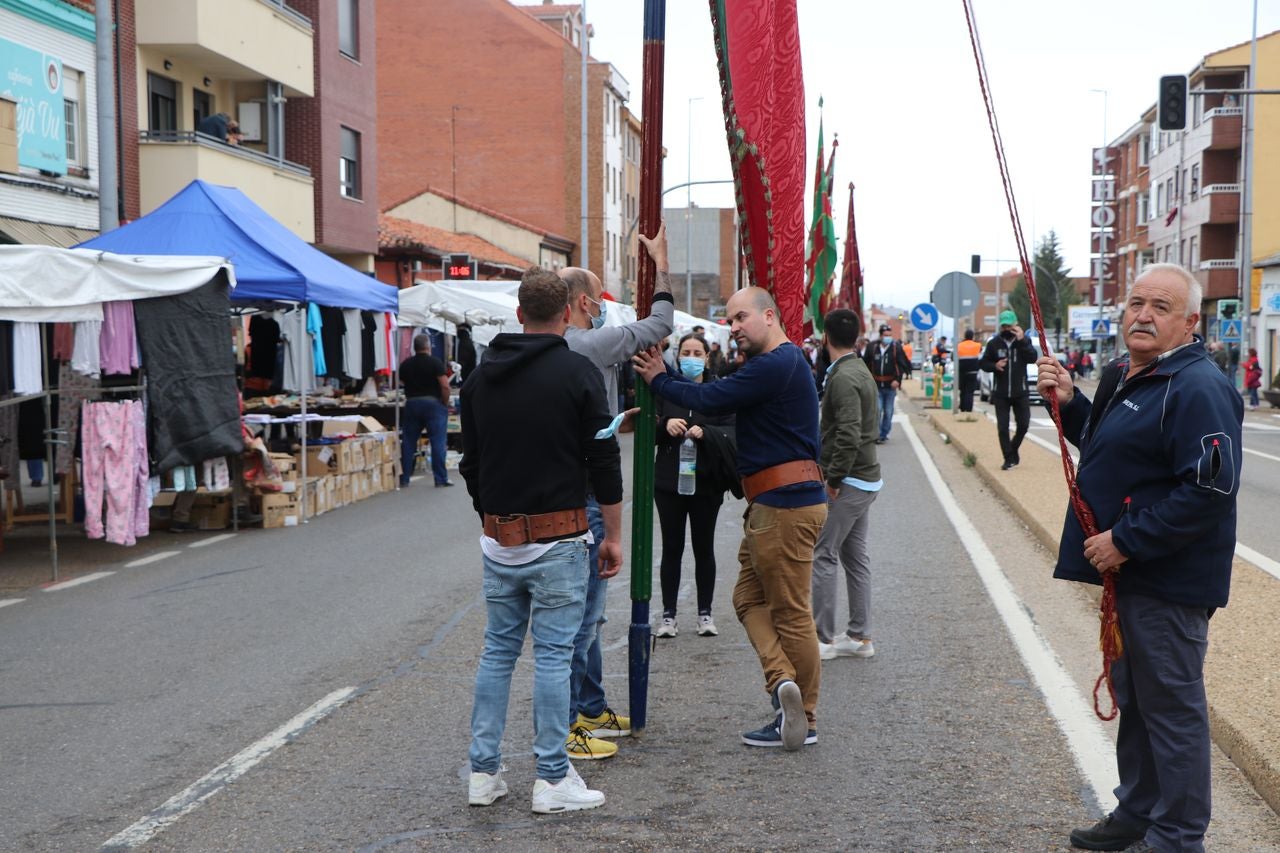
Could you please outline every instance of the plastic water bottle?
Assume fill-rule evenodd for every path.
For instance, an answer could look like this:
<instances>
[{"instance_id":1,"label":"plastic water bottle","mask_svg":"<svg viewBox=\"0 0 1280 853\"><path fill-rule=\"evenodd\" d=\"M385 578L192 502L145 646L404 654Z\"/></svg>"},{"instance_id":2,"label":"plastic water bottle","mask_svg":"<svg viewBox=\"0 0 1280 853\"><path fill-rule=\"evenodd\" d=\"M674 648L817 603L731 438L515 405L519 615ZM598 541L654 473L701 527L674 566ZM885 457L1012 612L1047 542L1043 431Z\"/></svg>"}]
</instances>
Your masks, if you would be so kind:
<instances>
[{"instance_id":1,"label":"plastic water bottle","mask_svg":"<svg viewBox=\"0 0 1280 853\"><path fill-rule=\"evenodd\" d=\"M694 440L690 437L686 436L679 449L678 479L678 494L683 495L694 495L696 490L696 476L697 448Z\"/></svg>"}]
</instances>

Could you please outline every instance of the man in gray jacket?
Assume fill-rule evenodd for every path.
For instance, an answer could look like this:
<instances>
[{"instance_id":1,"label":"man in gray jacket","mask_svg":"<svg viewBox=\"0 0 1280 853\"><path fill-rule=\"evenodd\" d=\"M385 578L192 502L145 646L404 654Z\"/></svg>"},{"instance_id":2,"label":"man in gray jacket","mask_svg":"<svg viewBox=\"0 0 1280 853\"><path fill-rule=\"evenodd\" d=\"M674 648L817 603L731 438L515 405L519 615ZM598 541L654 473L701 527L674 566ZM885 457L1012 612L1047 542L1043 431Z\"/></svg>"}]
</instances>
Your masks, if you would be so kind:
<instances>
[{"instance_id":1,"label":"man in gray jacket","mask_svg":"<svg viewBox=\"0 0 1280 853\"><path fill-rule=\"evenodd\" d=\"M878 399L877 385L866 363L857 355L856 345L860 329L858 315L846 309L833 310L825 318L825 343L831 360L824 386L820 425L822 447L820 462L828 492L829 512L814 549L811 597L821 659L828 660L841 656L871 657L875 650L869 633L870 569L867 549L869 510L883 484L877 459ZM850 613L846 631L836 631L837 571L842 565L846 581Z\"/></svg>"},{"instance_id":2,"label":"man in gray jacket","mask_svg":"<svg viewBox=\"0 0 1280 853\"><path fill-rule=\"evenodd\" d=\"M559 275L568 284L571 315L565 337L570 350L588 358L602 374L611 411L616 415L618 366L672 333L675 306L671 292L665 224L652 239L639 237L655 264L657 271L650 317L630 324L605 326L607 306L600 279L587 269L571 267L560 270ZM583 621L575 640L571 664L568 753L573 759L600 759L614 756L618 747L604 739L630 735L630 718L616 714L608 705L603 688L600 627L604 620L607 581L598 574L596 548L593 544L588 562L589 574ZM603 520L594 495L587 495L587 514L590 528L597 542L604 540Z\"/></svg>"}]
</instances>

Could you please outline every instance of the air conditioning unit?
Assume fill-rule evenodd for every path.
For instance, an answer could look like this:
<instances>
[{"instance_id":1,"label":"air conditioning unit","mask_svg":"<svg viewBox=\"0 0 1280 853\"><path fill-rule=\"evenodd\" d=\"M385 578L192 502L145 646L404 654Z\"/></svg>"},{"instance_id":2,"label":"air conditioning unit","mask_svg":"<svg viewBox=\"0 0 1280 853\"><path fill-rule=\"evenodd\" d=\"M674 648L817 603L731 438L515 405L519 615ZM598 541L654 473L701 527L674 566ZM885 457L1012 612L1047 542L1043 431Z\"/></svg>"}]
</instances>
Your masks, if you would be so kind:
<instances>
[{"instance_id":1,"label":"air conditioning unit","mask_svg":"<svg viewBox=\"0 0 1280 853\"><path fill-rule=\"evenodd\" d=\"M422 260L416 258L412 263L412 271L416 274L421 272L423 268Z\"/></svg>"}]
</instances>

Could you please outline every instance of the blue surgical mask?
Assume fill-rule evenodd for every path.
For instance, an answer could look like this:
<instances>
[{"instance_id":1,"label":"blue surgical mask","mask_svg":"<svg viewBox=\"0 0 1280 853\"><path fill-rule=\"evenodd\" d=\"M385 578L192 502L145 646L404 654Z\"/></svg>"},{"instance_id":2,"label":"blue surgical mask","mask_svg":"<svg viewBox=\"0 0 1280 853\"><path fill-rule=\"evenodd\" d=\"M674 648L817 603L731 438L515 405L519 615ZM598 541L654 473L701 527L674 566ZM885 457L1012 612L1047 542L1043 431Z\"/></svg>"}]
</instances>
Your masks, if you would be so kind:
<instances>
[{"instance_id":1,"label":"blue surgical mask","mask_svg":"<svg viewBox=\"0 0 1280 853\"><path fill-rule=\"evenodd\" d=\"M587 297L590 301L599 306L599 314L590 318L592 328L597 330L604 327L607 309L607 301L602 299L598 302Z\"/></svg>"},{"instance_id":2,"label":"blue surgical mask","mask_svg":"<svg viewBox=\"0 0 1280 853\"><path fill-rule=\"evenodd\" d=\"M881 342L886 345L891 343L893 339L890 335L886 335L881 337Z\"/></svg>"},{"instance_id":3,"label":"blue surgical mask","mask_svg":"<svg viewBox=\"0 0 1280 853\"><path fill-rule=\"evenodd\" d=\"M703 374L705 367L705 363L702 358L692 357L680 357L679 362L680 371L683 375L691 379L695 379L699 377Z\"/></svg>"}]
</instances>

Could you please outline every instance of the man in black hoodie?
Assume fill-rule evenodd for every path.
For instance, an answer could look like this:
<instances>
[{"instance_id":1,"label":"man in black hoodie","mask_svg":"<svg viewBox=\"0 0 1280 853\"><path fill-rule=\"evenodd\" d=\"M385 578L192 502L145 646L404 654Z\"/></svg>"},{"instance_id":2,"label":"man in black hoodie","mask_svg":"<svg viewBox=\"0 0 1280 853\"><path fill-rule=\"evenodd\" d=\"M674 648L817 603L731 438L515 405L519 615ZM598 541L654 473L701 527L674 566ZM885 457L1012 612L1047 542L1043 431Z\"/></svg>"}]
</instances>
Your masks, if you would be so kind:
<instances>
[{"instance_id":1,"label":"man in black hoodie","mask_svg":"<svg viewBox=\"0 0 1280 853\"><path fill-rule=\"evenodd\" d=\"M536 663L533 702L536 772L531 808L539 814L598 807L605 795L589 790L567 757L570 660L574 639L582 621L586 590L589 531L585 506L588 482L599 503L605 529L598 566L600 577L610 577L621 569L621 472L619 447L614 437L598 438L612 420L600 373L588 359L570 351L563 337L570 315L567 285L554 273L534 267L524 273L518 295L523 334L500 334L493 339L484 360L463 385L461 400L463 458L459 468L485 531L481 539L488 622L476 679L472 721L470 805L488 805L507 793L500 749L505 723L511 677L531 619Z\"/></svg>"}]
</instances>

